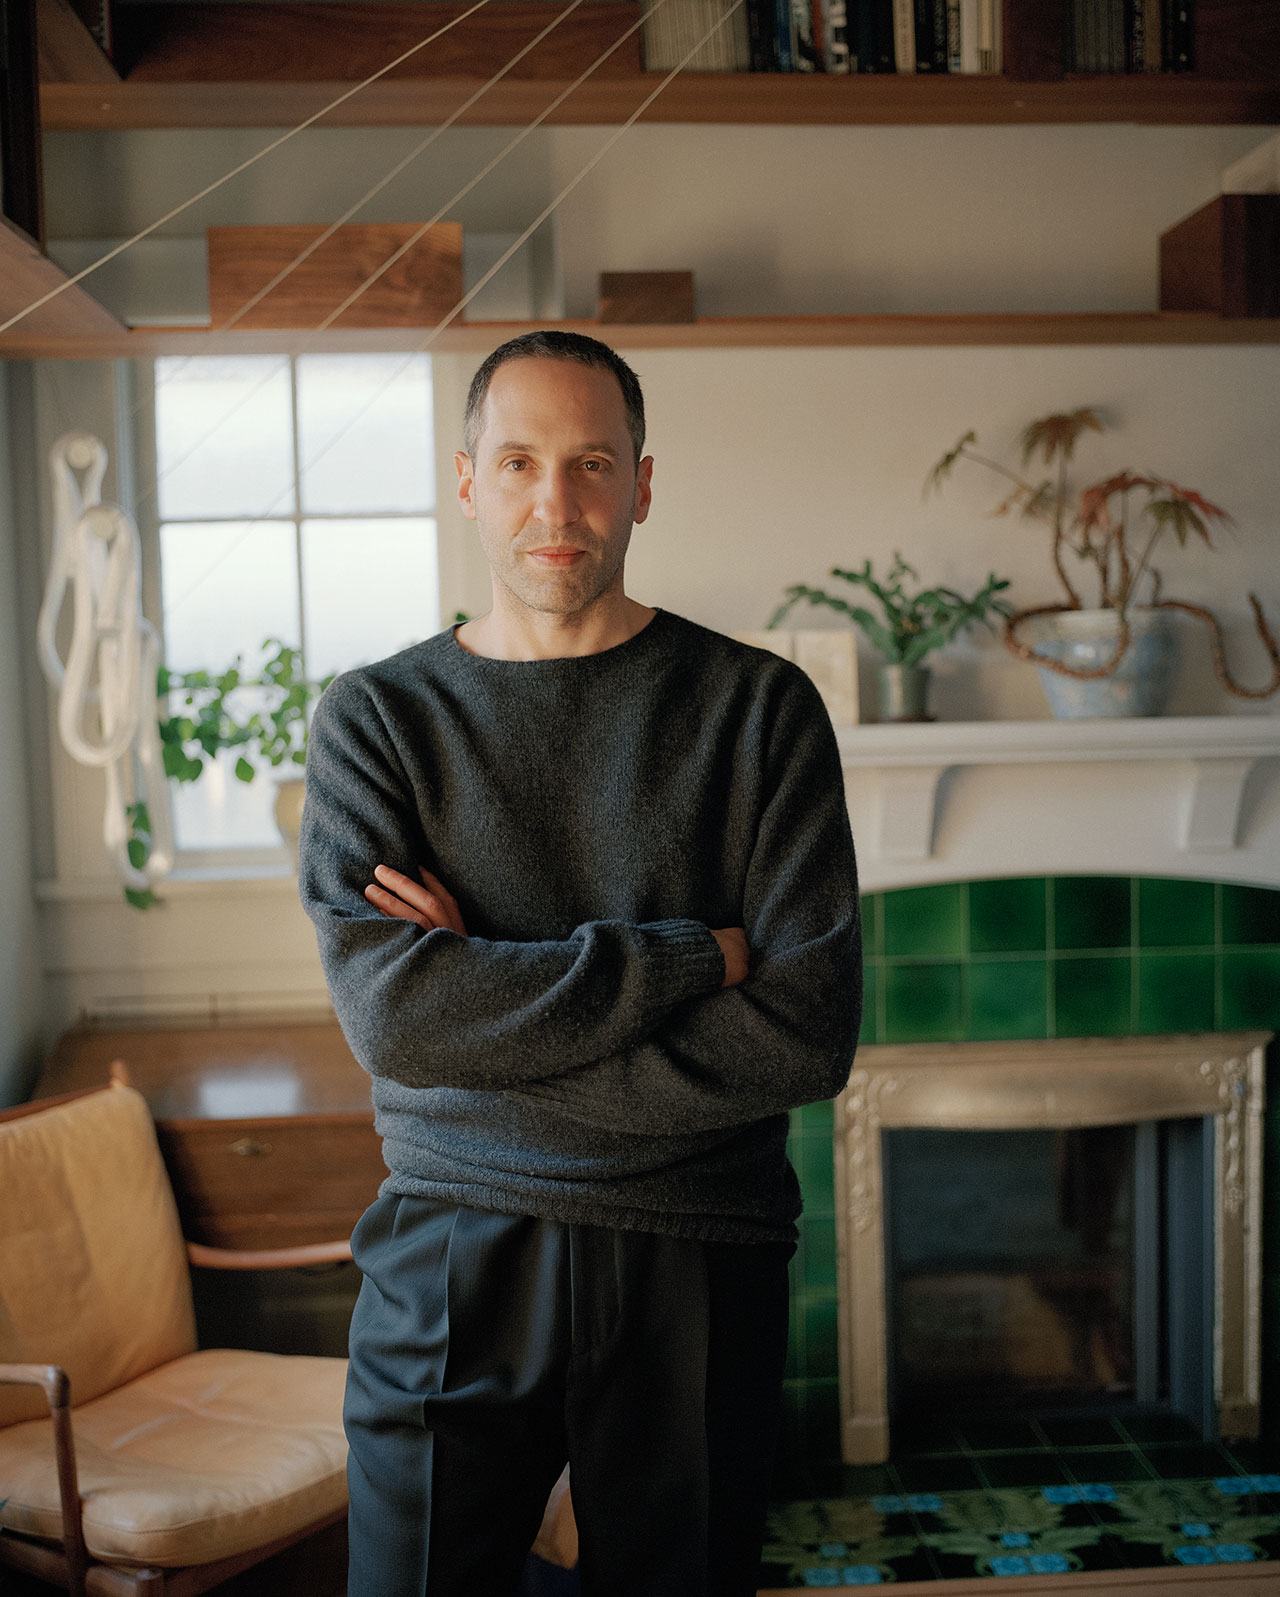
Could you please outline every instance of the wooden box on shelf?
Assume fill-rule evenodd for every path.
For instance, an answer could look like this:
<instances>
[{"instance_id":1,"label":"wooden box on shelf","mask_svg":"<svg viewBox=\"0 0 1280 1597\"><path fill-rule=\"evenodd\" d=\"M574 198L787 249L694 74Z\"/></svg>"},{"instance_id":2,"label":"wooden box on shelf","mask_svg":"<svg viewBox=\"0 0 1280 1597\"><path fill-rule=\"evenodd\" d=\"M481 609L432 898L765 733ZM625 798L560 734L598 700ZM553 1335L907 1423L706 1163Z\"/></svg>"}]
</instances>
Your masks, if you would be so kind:
<instances>
[{"instance_id":1,"label":"wooden box on shelf","mask_svg":"<svg viewBox=\"0 0 1280 1597\"><path fill-rule=\"evenodd\" d=\"M1280 194L1223 194L1160 235L1160 306L1162 311L1214 313L1225 317L1268 318L1280 317Z\"/></svg>"}]
</instances>

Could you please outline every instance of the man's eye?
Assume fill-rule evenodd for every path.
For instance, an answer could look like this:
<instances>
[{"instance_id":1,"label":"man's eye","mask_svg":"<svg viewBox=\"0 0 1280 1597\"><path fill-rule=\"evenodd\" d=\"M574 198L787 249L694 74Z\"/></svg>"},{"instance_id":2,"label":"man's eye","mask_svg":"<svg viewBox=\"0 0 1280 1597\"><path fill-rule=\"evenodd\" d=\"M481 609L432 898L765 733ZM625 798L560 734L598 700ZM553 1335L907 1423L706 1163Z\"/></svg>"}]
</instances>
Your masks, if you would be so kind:
<instances>
[{"instance_id":1,"label":"man's eye","mask_svg":"<svg viewBox=\"0 0 1280 1597\"><path fill-rule=\"evenodd\" d=\"M514 459L506 462L506 469L511 470L524 470L528 463L522 459Z\"/></svg>"},{"instance_id":2,"label":"man's eye","mask_svg":"<svg viewBox=\"0 0 1280 1597\"><path fill-rule=\"evenodd\" d=\"M598 473L604 470L605 464L603 461L596 459L590 459L583 462L583 466L586 471Z\"/></svg>"}]
</instances>

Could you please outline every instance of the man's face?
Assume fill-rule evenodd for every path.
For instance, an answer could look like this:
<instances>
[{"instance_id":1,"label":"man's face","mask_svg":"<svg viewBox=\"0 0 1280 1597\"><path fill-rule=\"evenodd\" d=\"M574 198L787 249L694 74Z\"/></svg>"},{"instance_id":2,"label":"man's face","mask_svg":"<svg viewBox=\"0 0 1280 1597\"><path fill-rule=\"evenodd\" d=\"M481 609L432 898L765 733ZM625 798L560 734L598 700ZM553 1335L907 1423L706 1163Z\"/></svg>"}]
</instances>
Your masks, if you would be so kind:
<instances>
[{"instance_id":1,"label":"man's face","mask_svg":"<svg viewBox=\"0 0 1280 1597\"><path fill-rule=\"evenodd\" d=\"M529 610L560 615L577 614L608 593L621 592L623 565L633 523L643 522L649 510L652 460L646 456L636 469L621 390L613 373L571 360L540 357L509 361L494 373L485 401L475 460L458 453L459 499L465 515L476 521L479 537L496 582Z\"/></svg>"}]
</instances>

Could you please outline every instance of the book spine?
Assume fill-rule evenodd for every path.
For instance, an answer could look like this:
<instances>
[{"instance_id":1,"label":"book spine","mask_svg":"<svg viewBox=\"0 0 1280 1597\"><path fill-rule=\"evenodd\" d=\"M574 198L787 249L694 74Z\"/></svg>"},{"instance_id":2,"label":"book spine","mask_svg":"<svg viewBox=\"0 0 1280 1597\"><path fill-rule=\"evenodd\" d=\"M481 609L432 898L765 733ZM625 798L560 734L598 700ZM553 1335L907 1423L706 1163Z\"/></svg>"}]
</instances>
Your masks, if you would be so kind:
<instances>
[{"instance_id":1,"label":"book spine","mask_svg":"<svg viewBox=\"0 0 1280 1597\"><path fill-rule=\"evenodd\" d=\"M932 31L932 70L937 74L947 73L948 68L947 25L948 4L946 0L933 0Z\"/></svg>"},{"instance_id":2,"label":"book spine","mask_svg":"<svg viewBox=\"0 0 1280 1597\"><path fill-rule=\"evenodd\" d=\"M1133 73L1142 72L1145 68L1145 0L1126 0L1126 55L1125 68L1127 72Z\"/></svg>"},{"instance_id":3,"label":"book spine","mask_svg":"<svg viewBox=\"0 0 1280 1597\"><path fill-rule=\"evenodd\" d=\"M914 34L915 54L914 71L919 72L933 72L932 51L932 0L914 0Z\"/></svg>"},{"instance_id":4,"label":"book spine","mask_svg":"<svg viewBox=\"0 0 1280 1597\"><path fill-rule=\"evenodd\" d=\"M827 0L810 0L810 25L815 71L826 71L826 56Z\"/></svg>"},{"instance_id":5,"label":"book spine","mask_svg":"<svg viewBox=\"0 0 1280 1597\"><path fill-rule=\"evenodd\" d=\"M1170 7L1172 18L1170 48L1170 69L1177 72L1194 70L1194 16L1192 0L1172 0Z\"/></svg>"},{"instance_id":6,"label":"book spine","mask_svg":"<svg viewBox=\"0 0 1280 1597\"><path fill-rule=\"evenodd\" d=\"M897 73L914 73L916 69L915 0L893 0L894 39L894 66Z\"/></svg>"},{"instance_id":7,"label":"book spine","mask_svg":"<svg viewBox=\"0 0 1280 1597\"><path fill-rule=\"evenodd\" d=\"M895 28L895 0L874 0L873 7L875 14L874 32L876 71L890 73L896 71Z\"/></svg>"},{"instance_id":8,"label":"book spine","mask_svg":"<svg viewBox=\"0 0 1280 1597\"><path fill-rule=\"evenodd\" d=\"M792 32L793 24L791 0L774 0L773 11L774 33L777 68L780 72L791 72L793 68L792 43Z\"/></svg>"},{"instance_id":9,"label":"book spine","mask_svg":"<svg viewBox=\"0 0 1280 1597\"><path fill-rule=\"evenodd\" d=\"M961 0L961 72L967 74L974 74L978 72L978 0Z\"/></svg>"},{"instance_id":10,"label":"book spine","mask_svg":"<svg viewBox=\"0 0 1280 1597\"><path fill-rule=\"evenodd\" d=\"M960 0L946 0L946 70L950 73L958 73L962 70L961 51L961 9Z\"/></svg>"},{"instance_id":11,"label":"book spine","mask_svg":"<svg viewBox=\"0 0 1280 1597\"><path fill-rule=\"evenodd\" d=\"M776 70L776 59L773 48L772 29L772 0L746 0L750 57L750 70L754 72L770 72Z\"/></svg>"},{"instance_id":12,"label":"book spine","mask_svg":"<svg viewBox=\"0 0 1280 1597\"><path fill-rule=\"evenodd\" d=\"M811 0L790 0L791 24L792 71L810 73L816 71L816 58L813 34L813 20Z\"/></svg>"},{"instance_id":13,"label":"book spine","mask_svg":"<svg viewBox=\"0 0 1280 1597\"><path fill-rule=\"evenodd\" d=\"M998 70L995 63L995 0L979 0L978 9L978 71L983 74L990 74Z\"/></svg>"},{"instance_id":14,"label":"book spine","mask_svg":"<svg viewBox=\"0 0 1280 1597\"><path fill-rule=\"evenodd\" d=\"M827 0L826 14L824 20L824 40L827 72L835 74L847 74L856 69L848 21L848 9L847 0Z\"/></svg>"},{"instance_id":15,"label":"book spine","mask_svg":"<svg viewBox=\"0 0 1280 1597\"><path fill-rule=\"evenodd\" d=\"M1162 66L1162 27L1161 0L1143 0L1144 18L1144 70L1148 72L1159 72Z\"/></svg>"},{"instance_id":16,"label":"book spine","mask_svg":"<svg viewBox=\"0 0 1280 1597\"><path fill-rule=\"evenodd\" d=\"M1110 72L1123 74L1127 68L1126 51L1126 18L1127 0L1109 0L1108 11L1108 68Z\"/></svg>"}]
</instances>

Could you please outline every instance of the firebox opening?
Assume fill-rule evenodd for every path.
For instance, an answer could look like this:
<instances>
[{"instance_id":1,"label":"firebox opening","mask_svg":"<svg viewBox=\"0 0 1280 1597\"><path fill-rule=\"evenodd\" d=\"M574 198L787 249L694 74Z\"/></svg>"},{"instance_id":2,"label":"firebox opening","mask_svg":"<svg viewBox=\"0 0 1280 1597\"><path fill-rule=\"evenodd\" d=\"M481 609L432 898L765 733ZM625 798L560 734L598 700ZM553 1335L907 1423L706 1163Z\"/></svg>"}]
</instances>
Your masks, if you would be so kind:
<instances>
[{"instance_id":1,"label":"firebox opening","mask_svg":"<svg viewBox=\"0 0 1280 1597\"><path fill-rule=\"evenodd\" d=\"M1208 1439L1216 1428L1212 1367L1213 1241L1211 1120L1194 1119L1068 1129L970 1130L886 1129L883 1140L890 1402L892 1422L914 1425L981 1414L1126 1413L1155 1410L1182 1414Z\"/></svg>"}]
</instances>

